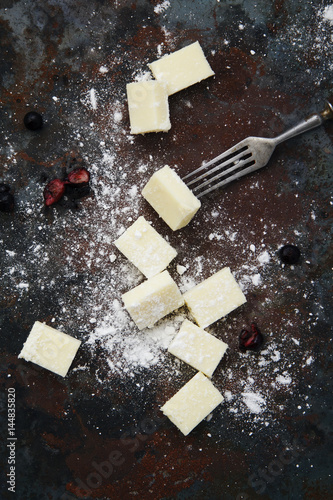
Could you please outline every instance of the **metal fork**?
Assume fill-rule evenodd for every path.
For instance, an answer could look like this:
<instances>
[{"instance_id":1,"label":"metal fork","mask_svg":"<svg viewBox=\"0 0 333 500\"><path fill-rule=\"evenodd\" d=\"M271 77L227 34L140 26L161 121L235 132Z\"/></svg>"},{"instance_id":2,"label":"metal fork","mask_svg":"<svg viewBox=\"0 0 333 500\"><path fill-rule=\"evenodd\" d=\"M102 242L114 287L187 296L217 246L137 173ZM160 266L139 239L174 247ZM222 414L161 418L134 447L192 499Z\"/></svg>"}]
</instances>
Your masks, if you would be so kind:
<instances>
[{"instance_id":1,"label":"metal fork","mask_svg":"<svg viewBox=\"0 0 333 500\"><path fill-rule=\"evenodd\" d=\"M333 119L333 105L327 101L323 112L313 114L295 126L274 138L249 137L240 142L220 155L206 163L203 163L201 167L186 175L183 180L198 198L216 189L257 170L265 166L268 162L276 146L292 137L296 136L321 125L328 119Z\"/></svg>"}]
</instances>

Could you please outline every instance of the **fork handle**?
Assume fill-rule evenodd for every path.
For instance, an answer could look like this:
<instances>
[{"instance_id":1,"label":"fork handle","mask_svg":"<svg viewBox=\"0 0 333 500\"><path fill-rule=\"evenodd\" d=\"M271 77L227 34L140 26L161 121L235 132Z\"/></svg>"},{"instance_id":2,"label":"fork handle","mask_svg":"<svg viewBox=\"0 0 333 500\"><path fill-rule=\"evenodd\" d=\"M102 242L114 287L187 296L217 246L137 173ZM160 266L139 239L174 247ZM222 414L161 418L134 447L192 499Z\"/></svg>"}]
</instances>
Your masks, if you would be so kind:
<instances>
[{"instance_id":1,"label":"fork handle","mask_svg":"<svg viewBox=\"0 0 333 500\"><path fill-rule=\"evenodd\" d=\"M291 128L273 139L276 145L289 139L321 125L325 121L333 118L333 106L328 100L324 109L321 113L316 113L311 115L303 121L297 125Z\"/></svg>"}]
</instances>

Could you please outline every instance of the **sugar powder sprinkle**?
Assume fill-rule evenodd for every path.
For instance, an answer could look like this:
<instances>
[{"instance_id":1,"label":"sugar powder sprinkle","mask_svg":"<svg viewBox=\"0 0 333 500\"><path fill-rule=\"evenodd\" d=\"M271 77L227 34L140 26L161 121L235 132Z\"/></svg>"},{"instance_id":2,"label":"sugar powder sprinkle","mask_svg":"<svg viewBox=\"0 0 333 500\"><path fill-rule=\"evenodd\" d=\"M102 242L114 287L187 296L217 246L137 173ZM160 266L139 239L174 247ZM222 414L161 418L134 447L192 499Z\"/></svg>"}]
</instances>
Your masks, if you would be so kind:
<instances>
[{"instance_id":1,"label":"sugar powder sprinkle","mask_svg":"<svg viewBox=\"0 0 333 500\"><path fill-rule=\"evenodd\" d=\"M135 140L128 132L124 97L120 92L110 95L109 87L100 82L110 73L110 67L104 62L99 68L97 77L78 99L78 104L92 115L90 124L82 120L79 111L68 118L72 133L68 141L76 146L89 168L94 198L87 198L81 205L80 214L75 213L62 217L54 210L52 225L45 219L45 215L35 202L41 194L38 187L27 187L33 196L22 201L22 211L29 222L35 220L37 237L22 255L13 250L6 250L7 276L17 296L17 304L29 294L31 286L37 286L41 291L59 286L56 280L42 275L30 280L37 265L47 267L49 261L59 254L66 256L61 263L61 279L67 283L80 279L80 284L72 286L71 293L82 299L81 305L74 312L62 294L58 295L57 316L51 319L59 329L75 332L80 324L83 343L81 348L88 350L92 357L103 357L96 370L96 380L102 384L109 384L108 376L131 377L146 370L150 377L172 380L176 373L181 373L185 368L167 353L167 348L188 313L184 308L158 322L154 327L140 332L135 327L121 301L121 294L142 282L143 276L119 254L112 242L141 214L144 207L140 192L156 159L148 154L140 158L130 158L121 152ZM284 234L274 227L274 242L267 241L268 228L258 219L263 228L260 240L238 228L232 215L227 215L222 205L203 212L203 220L209 229L203 235L216 251L203 255L200 244L192 246L190 255L180 236L174 236L180 251L180 256L171 272L181 291L185 292L203 279L228 263L220 249L228 247L230 256L237 250L239 264L234 266L236 278L246 296L256 292L258 296L255 314L263 319L263 332L266 338L265 349L255 354L238 352L237 337L243 316L236 315L209 328L210 332L229 344L230 348L222 361L214 381L225 396L223 411L227 411L236 419L245 413L258 419L266 426L271 411L283 411L283 403L275 403L272 395L293 394L297 383L296 375L299 365L309 371L315 360L315 354L309 351L299 333L299 310L292 308L279 317L279 331L276 331L277 320L267 312L277 293L270 273L278 267L275 258L276 251L284 242ZM331 51L333 15L333 5L318 10L318 34L314 41L327 61L326 65L332 67ZM298 45L297 55L301 60L313 39L307 36L307 30L296 27L292 30L279 35ZM320 304L316 303L312 311L302 311L301 321L309 327L318 323L322 312ZM7 136L6 159L8 163L16 161L15 146ZM170 7L170 1L156 3L155 12L161 15ZM285 286L285 293L293 293L296 284L290 285L286 272L281 279ZM303 284L299 292L306 296L313 294L314 283ZM148 77L148 73L136 67L132 76L133 81ZM248 179L249 190L262 196L258 182ZM210 222L223 217L223 230L217 230ZM66 105L65 99L55 96L55 103ZM239 30L246 32L246 26L241 22ZM88 365L73 370L90 370ZM189 109L193 106L189 100L185 106ZM103 377L99 372L103 363Z\"/></svg>"}]
</instances>

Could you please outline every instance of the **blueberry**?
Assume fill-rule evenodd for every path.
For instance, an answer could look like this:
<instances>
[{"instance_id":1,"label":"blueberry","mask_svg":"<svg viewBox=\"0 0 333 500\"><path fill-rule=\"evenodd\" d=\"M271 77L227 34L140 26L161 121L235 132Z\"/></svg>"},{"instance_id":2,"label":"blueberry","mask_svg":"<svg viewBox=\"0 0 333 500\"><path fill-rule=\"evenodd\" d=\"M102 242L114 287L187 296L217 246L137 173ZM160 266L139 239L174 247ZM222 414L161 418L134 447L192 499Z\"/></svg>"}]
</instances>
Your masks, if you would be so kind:
<instances>
[{"instance_id":1,"label":"blueberry","mask_svg":"<svg viewBox=\"0 0 333 500\"><path fill-rule=\"evenodd\" d=\"M90 186L86 184L84 185L67 184L66 187L66 193L72 200L79 199L86 196L90 194L91 190Z\"/></svg>"},{"instance_id":2,"label":"blueberry","mask_svg":"<svg viewBox=\"0 0 333 500\"><path fill-rule=\"evenodd\" d=\"M30 130L37 130L42 128L43 124L43 119L41 115L35 111L29 111L24 117L24 125Z\"/></svg>"},{"instance_id":3,"label":"blueberry","mask_svg":"<svg viewBox=\"0 0 333 500\"><path fill-rule=\"evenodd\" d=\"M301 254L301 253L297 246L291 244L287 244L285 245L279 249L278 254L281 260L284 264L288 264L290 265L297 264L300 258Z\"/></svg>"},{"instance_id":4,"label":"blueberry","mask_svg":"<svg viewBox=\"0 0 333 500\"><path fill-rule=\"evenodd\" d=\"M14 198L12 194L7 189L3 190L0 189L0 211L6 212L10 212L14 210ZM3 185L0 186L4 186L8 187L9 186Z\"/></svg>"},{"instance_id":5,"label":"blueberry","mask_svg":"<svg viewBox=\"0 0 333 500\"><path fill-rule=\"evenodd\" d=\"M8 184L0 183L0 193L9 192L10 190L10 186L6 185Z\"/></svg>"}]
</instances>

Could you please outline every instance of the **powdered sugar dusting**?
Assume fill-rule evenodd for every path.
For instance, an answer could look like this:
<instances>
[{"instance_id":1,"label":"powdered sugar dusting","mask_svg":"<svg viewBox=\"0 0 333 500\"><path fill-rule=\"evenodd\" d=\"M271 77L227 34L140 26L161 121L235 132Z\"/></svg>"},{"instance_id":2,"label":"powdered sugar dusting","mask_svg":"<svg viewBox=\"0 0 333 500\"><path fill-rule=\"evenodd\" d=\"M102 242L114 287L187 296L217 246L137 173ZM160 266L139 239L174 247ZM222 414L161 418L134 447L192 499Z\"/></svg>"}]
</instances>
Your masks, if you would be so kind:
<instances>
[{"instance_id":1,"label":"powdered sugar dusting","mask_svg":"<svg viewBox=\"0 0 333 500\"><path fill-rule=\"evenodd\" d=\"M16 306L29 295L32 286L46 292L63 286L50 319L59 329L79 331L84 341L82 345L93 359L101 360L95 377L104 386L112 376L129 377L146 372L146 379L153 377L172 381L177 373L187 373L185 368L167 353L167 348L188 313L185 307L158 322L153 328L138 332L121 301L121 294L142 283L144 276L116 250L112 242L140 215L149 210L140 193L151 172L160 166L165 139L156 138L156 154L139 138L141 155L135 156L125 152L135 140L128 130L125 90L111 92L109 84L103 82L112 71L112 64L118 64L116 55L111 64L99 62L96 76L77 98L77 105L84 108L84 114L89 113L89 123L83 123L79 113L68 118L72 133L67 142L74 146L89 167L93 196L80 202L80 213L59 214L54 209L51 224L36 201L42 198L42 186L28 186L30 199L19 201L18 212L25 214L27 226L34 221L37 235L32 245L19 255L16 250L6 249L7 278L15 295ZM231 413L235 419L245 413L260 419L265 426L270 413L278 410L273 395L292 394L297 382L297 371L300 366L309 371L317 358L301 336L298 325L302 324L309 328L320 321L322 310L317 298L304 310L279 308L279 294L290 294L314 297L315 281L300 282L298 270L281 266L276 256L277 249L285 243L285 227L280 229L276 220L271 220L270 214L258 214L255 222L226 208L229 193L225 192L214 203L204 202L199 227L194 223L190 232L172 234L155 219L163 236L170 238L179 251L179 256L170 272L183 293L224 266L230 266L249 302L245 307L210 327L208 331L230 345L229 353L224 357L213 381L225 395L225 402L219 411ZM326 68L332 68L331 49L333 16L332 5L318 11L318 26L314 40L317 50L313 56L322 52ZM239 330L254 318L259 319L266 341L262 352L245 354L238 352L237 338ZM279 36L296 44L295 55L301 60L313 42L305 30L296 26L284 34L282 27ZM264 189L257 179L248 181L249 203L257 196L265 196ZM132 70L131 81L151 80L151 73L139 64ZM164 26L165 43L157 45L156 53L159 57L177 43L170 39L170 34ZM300 220L299 231L287 235L302 242L303 226L317 221L312 210L309 220ZM163 15L172 5L167 0L154 5L154 14ZM58 269L61 280L48 275L47 266L51 260ZM15 146L7 142L6 161L15 161ZM191 113L196 109L187 96L182 106ZM74 314L71 305L72 294L81 301ZM55 105L66 105L66 98L54 96ZM42 266L45 272L35 276L31 270ZM245 35L247 26L242 21L237 28ZM274 278L278 273L280 289L276 288ZM92 369L88 363L77 370ZM312 255L304 265L312 266ZM259 237L255 234L256 225L260 226ZM274 193L277 200L283 195ZM269 308L274 303L274 314Z\"/></svg>"},{"instance_id":2,"label":"powdered sugar dusting","mask_svg":"<svg viewBox=\"0 0 333 500\"><path fill-rule=\"evenodd\" d=\"M323 11L323 19L330 22L332 25L333 23L333 5L329 5L325 7Z\"/></svg>"},{"instance_id":3,"label":"powdered sugar dusting","mask_svg":"<svg viewBox=\"0 0 333 500\"><path fill-rule=\"evenodd\" d=\"M169 0L165 0L160 3L159 3L154 7L154 11L156 14L160 14L167 10L170 6L170 2Z\"/></svg>"},{"instance_id":4,"label":"powdered sugar dusting","mask_svg":"<svg viewBox=\"0 0 333 500\"><path fill-rule=\"evenodd\" d=\"M242 400L243 402L248 408L251 412L252 413L258 414L262 412L266 404L265 400L260 394L251 392L243 392L242 395Z\"/></svg>"}]
</instances>

